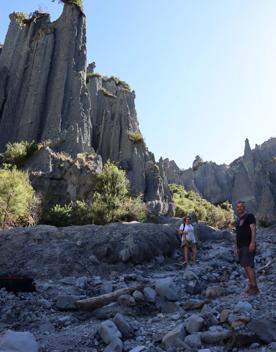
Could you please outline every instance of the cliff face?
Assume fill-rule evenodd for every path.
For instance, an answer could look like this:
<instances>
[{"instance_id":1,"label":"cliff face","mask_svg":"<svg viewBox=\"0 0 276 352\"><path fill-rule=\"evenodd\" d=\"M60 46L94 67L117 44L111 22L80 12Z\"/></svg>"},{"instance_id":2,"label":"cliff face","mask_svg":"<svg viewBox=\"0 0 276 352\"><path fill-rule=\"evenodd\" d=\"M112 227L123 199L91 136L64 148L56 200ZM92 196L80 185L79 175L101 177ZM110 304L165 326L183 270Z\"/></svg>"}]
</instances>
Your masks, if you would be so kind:
<instances>
[{"instance_id":1,"label":"cliff face","mask_svg":"<svg viewBox=\"0 0 276 352\"><path fill-rule=\"evenodd\" d=\"M167 213L169 209L169 203L171 200L171 195L165 178L162 178L160 168L155 162L153 154L148 151L139 128L135 106L135 93L124 83L115 78L102 77L93 73L88 82L88 89L91 102L91 119L93 126L92 145L96 152L102 156L104 162L109 159L118 163L122 169L126 171L131 184L131 190L132 194L142 194L152 211L156 213Z\"/></svg>"},{"instance_id":2,"label":"cliff face","mask_svg":"<svg viewBox=\"0 0 276 352\"><path fill-rule=\"evenodd\" d=\"M90 110L88 95L85 82L86 56L85 17L76 5L65 4L61 17L51 24L49 14L35 13L31 19L24 19L20 13L13 13L10 17L11 21L4 45L0 57L0 152L8 142L27 140L43 141L49 139L59 141L61 149L72 154L83 151L90 150L91 123L89 118Z\"/></svg>"},{"instance_id":3,"label":"cliff face","mask_svg":"<svg viewBox=\"0 0 276 352\"><path fill-rule=\"evenodd\" d=\"M192 168L185 170L180 170L174 161L170 161L166 159L162 162L169 183L175 183L183 185L186 189L198 192L205 198L213 203L221 203L227 200L234 206L238 200L244 200L247 204L248 209L256 214L257 218L271 222L276 221L276 137L271 139L252 150L247 139L245 143L244 155L229 165L218 165L212 162L206 162L194 163Z\"/></svg>"},{"instance_id":4,"label":"cliff face","mask_svg":"<svg viewBox=\"0 0 276 352\"><path fill-rule=\"evenodd\" d=\"M67 167L63 167L63 162L56 158L54 152L61 151L67 152L74 159L78 153L96 151L104 163L109 159L115 162L126 171L130 181L132 195L141 195L153 214L166 213L170 210L171 195L166 180L154 159L154 155L148 151L140 132L135 107L135 93L131 92L127 84L115 78L106 78L92 74L94 66L86 64L86 28L85 17L80 8L68 0L64 1L63 13L57 21L51 22L48 14L35 12L32 17L27 19L20 13L15 13L10 16L11 21L3 48L0 52L0 152L2 152L8 142L31 141L43 142L50 139L55 150L32 158L25 168L30 171L35 189L43 195L45 207L51 206L55 202L61 203L81 198L86 193L90 183L85 184L80 168L76 171L75 166L67 162Z\"/></svg>"}]
</instances>

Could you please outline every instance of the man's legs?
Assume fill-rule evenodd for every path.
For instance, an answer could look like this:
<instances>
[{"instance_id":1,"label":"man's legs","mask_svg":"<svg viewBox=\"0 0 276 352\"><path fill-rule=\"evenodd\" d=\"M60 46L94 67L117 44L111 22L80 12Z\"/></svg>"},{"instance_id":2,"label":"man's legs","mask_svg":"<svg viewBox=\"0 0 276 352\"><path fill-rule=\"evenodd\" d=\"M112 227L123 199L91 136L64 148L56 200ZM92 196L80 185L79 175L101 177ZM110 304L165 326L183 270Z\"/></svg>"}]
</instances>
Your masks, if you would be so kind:
<instances>
[{"instance_id":1,"label":"man's legs","mask_svg":"<svg viewBox=\"0 0 276 352\"><path fill-rule=\"evenodd\" d=\"M246 274L249 280L249 283L250 287L257 287L256 277L254 268L250 267L251 266L246 266L245 269Z\"/></svg>"}]
</instances>

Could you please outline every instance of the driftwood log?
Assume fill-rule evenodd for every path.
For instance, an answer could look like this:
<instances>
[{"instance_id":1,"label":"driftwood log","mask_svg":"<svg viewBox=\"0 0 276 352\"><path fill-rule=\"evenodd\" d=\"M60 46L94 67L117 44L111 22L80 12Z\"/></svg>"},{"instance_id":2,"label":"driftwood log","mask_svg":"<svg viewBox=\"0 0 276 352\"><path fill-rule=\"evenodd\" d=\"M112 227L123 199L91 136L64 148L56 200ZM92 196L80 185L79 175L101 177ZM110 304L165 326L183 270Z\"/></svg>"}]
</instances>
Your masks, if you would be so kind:
<instances>
[{"instance_id":1,"label":"driftwood log","mask_svg":"<svg viewBox=\"0 0 276 352\"><path fill-rule=\"evenodd\" d=\"M268 262L268 263L261 267L257 269L257 272L259 273L263 272L261 273L267 273L271 267L272 265L275 261L275 259L272 259L272 260Z\"/></svg>"},{"instance_id":2,"label":"driftwood log","mask_svg":"<svg viewBox=\"0 0 276 352\"><path fill-rule=\"evenodd\" d=\"M75 302L75 306L81 310L87 310L91 311L101 307L117 300L121 295L125 294L129 294L137 290L141 290L147 285L143 284L139 284L139 285L129 287L116 290L113 292L106 294L81 300L79 300Z\"/></svg>"}]
</instances>

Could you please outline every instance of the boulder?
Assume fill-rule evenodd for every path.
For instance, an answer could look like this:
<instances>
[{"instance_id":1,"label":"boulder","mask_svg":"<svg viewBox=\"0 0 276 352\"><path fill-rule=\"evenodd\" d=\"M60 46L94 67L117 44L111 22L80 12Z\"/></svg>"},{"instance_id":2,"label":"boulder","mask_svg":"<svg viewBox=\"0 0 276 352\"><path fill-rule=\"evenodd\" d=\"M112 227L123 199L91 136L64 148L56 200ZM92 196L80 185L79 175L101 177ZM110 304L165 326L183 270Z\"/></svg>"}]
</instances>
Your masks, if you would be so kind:
<instances>
[{"instance_id":1,"label":"boulder","mask_svg":"<svg viewBox=\"0 0 276 352\"><path fill-rule=\"evenodd\" d=\"M104 350L103 352L122 352L123 350L123 343L119 338L115 338Z\"/></svg>"},{"instance_id":2,"label":"boulder","mask_svg":"<svg viewBox=\"0 0 276 352\"><path fill-rule=\"evenodd\" d=\"M1 352L38 352L39 348L38 344L33 334L29 332L18 332L10 330L7 330L0 338L0 348Z\"/></svg>"},{"instance_id":3,"label":"boulder","mask_svg":"<svg viewBox=\"0 0 276 352\"><path fill-rule=\"evenodd\" d=\"M156 291L150 287L145 287L143 291L144 295L146 301L151 303L155 303L156 299Z\"/></svg>"},{"instance_id":4,"label":"boulder","mask_svg":"<svg viewBox=\"0 0 276 352\"><path fill-rule=\"evenodd\" d=\"M134 331L131 325L127 322L126 317L119 313L117 313L114 318L113 320L116 325L122 334L124 338L129 338L133 335Z\"/></svg>"},{"instance_id":5,"label":"boulder","mask_svg":"<svg viewBox=\"0 0 276 352\"><path fill-rule=\"evenodd\" d=\"M121 256L122 251L127 252L127 257L124 257L124 261L135 263L142 263L153 258L160 253L167 256L173 253L178 244L173 228L165 224L116 223L104 226L91 225L77 226L71 226L63 228L57 228L53 226L40 225L28 228L18 228L2 231L0 238L0 267L3 272L9 272L11 266L18 275L27 275L33 278L52 277L60 278L67 276L84 276L98 264L90 260L91 252L102 263L121 263L123 260Z\"/></svg>"},{"instance_id":6,"label":"boulder","mask_svg":"<svg viewBox=\"0 0 276 352\"><path fill-rule=\"evenodd\" d=\"M267 344L274 342L276 342L276 323L274 320L264 319L252 319L247 326L247 328L256 334L260 340Z\"/></svg>"},{"instance_id":7,"label":"boulder","mask_svg":"<svg viewBox=\"0 0 276 352\"><path fill-rule=\"evenodd\" d=\"M98 332L102 339L106 344L110 344L111 343L115 340L120 339L122 336L121 332L120 332L115 324L110 320L107 320L98 325Z\"/></svg>"},{"instance_id":8,"label":"boulder","mask_svg":"<svg viewBox=\"0 0 276 352\"><path fill-rule=\"evenodd\" d=\"M163 338L162 340L162 344L166 349L166 350L173 347L181 347L185 348L186 344L185 345L184 340L186 336L185 328L184 324L180 324L180 325L176 327L173 331L168 332Z\"/></svg>"},{"instance_id":9,"label":"boulder","mask_svg":"<svg viewBox=\"0 0 276 352\"><path fill-rule=\"evenodd\" d=\"M196 314L192 314L190 317L185 320L185 327L187 332L191 334L196 332L200 332L202 329L204 321L204 319L200 316Z\"/></svg>"},{"instance_id":10,"label":"boulder","mask_svg":"<svg viewBox=\"0 0 276 352\"><path fill-rule=\"evenodd\" d=\"M155 289L156 291L160 296L165 298L170 301L177 301L178 299L178 290L172 278L166 278L162 279L159 279L155 281Z\"/></svg>"}]
</instances>

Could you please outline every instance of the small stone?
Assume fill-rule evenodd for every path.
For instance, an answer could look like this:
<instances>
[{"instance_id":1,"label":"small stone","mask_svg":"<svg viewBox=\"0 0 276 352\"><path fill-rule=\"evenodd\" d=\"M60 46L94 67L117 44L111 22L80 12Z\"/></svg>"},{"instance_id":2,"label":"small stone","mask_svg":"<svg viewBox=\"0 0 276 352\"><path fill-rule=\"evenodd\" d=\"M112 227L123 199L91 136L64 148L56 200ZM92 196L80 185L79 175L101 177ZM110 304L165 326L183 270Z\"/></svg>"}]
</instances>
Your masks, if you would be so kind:
<instances>
[{"instance_id":1,"label":"small stone","mask_svg":"<svg viewBox=\"0 0 276 352\"><path fill-rule=\"evenodd\" d=\"M150 287L145 287L143 290L144 296L146 300L147 301L151 303L155 303L156 299L156 291Z\"/></svg>"},{"instance_id":2,"label":"small stone","mask_svg":"<svg viewBox=\"0 0 276 352\"><path fill-rule=\"evenodd\" d=\"M249 346L250 349L255 349L260 347L260 344L258 343L254 343Z\"/></svg>"},{"instance_id":3,"label":"small stone","mask_svg":"<svg viewBox=\"0 0 276 352\"><path fill-rule=\"evenodd\" d=\"M93 278L93 285L98 285L102 284L102 280L100 276L96 276L94 277Z\"/></svg>"},{"instance_id":4,"label":"small stone","mask_svg":"<svg viewBox=\"0 0 276 352\"><path fill-rule=\"evenodd\" d=\"M135 347L128 352L142 352L147 350L147 347L143 346L137 346Z\"/></svg>"},{"instance_id":5,"label":"small stone","mask_svg":"<svg viewBox=\"0 0 276 352\"><path fill-rule=\"evenodd\" d=\"M243 301L245 302L239 301L234 308L234 312L251 312L253 308L251 304L249 302Z\"/></svg>"},{"instance_id":6,"label":"small stone","mask_svg":"<svg viewBox=\"0 0 276 352\"><path fill-rule=\"evenodd\" d=\"M142 292L137 290L135 290L132 295L134 298L136 302L144 302L145 298Z\"/></svg>"},{"instance_id":7,"label":"small stone","mask_svg":"<svg viewBox=\"0 0 276 352\"><path fill-rule=\"evenodd\" d=\"M107 280L103 281L101 288L101 294L105 294L110 293L113 291L113 285L111 281L105 281Z\"/></svg>"},{"instance_id":8,"label":"small stone","mask_svg":"<svg viewBox=\"0 0 276 352\"><path fill-rule=\"evenodd\" d=\"M39 348L38 344L33 334L29 332L18 332L10 330L9 330L3 334L0 338L0 351L6 352L4 351L10 352L14 351L19 352L38 352Z\"/></svg>"},{"instance_id":9,"label":"small stone","mask_svg":"<svg viewBox=\"0 0 276 352\"><path fill-rule=\"evenodd\" d=\"M115 338L104 350L103 352L122 352L123 350L123 343L119 338Z\"/></svg>"},{"instance_id":10,"label":"small stone","mask_svg":"<svg viewBox=\"0 0 276 352\"><path fill-rule=\"evenodd\" d=\"M207 298L214 299L219 297L222 296L223 292L222 288L218 286L213 286L215 287L209 287L206 289L206 293L205 293Z\"/></svg>"},{"instance_id":11,"label":"small stone","mask_svg":"<svg viewBox=\"0 0 276 352\"><path fill-rule=\"evenodd\" d=\"M221 311L220 316L220 322L223 323L227 322L229 314L231 313L231 310L227 309L225 309Z\"/></svg>"},{"instance_id":12,"label":"small stone","mask_svg":"<svg viewBox=\"0 0 276 352\"><path fill-rule=\"evenodd\" d=\"M65 277L61 279L60 282L67 285L75 285L76 281L76 278L74 277Z\"/></svg>"},{"instance_id":13,"label":"small stone","mask_svg":"<svg viewBox=\"0 0 276 352\"><path fill-rule=\"evenodd\" d=\"M101 337L106 344L109 344L114 340L118 338L121 338L122 336L121 332L118 329L114 322L110 320L107 320L103 322L98 326L98 332Z\"/></svg>"},{"instance_id":14,"label":"small stone","mask_svg":"<svg viewBox=\"0 0 276 352\"><path fill-rule=\"evenodd\" d=\"M87 287L88 279L86 276L82 276L84 277L80 277L76 279L76 286L82 289L85 289Z\"/></svg>"},{"instance_id":15,"label":"small stone","mask_svg":"<svg viewBox=\"0 0 276 352\"><path fill-rule=\"evenodd\" d=\"M80 297L68 295L61 295L57 297L56 302L55 304L58 309L63 311L68 310L76 310L75 302L80 299Z\"/></svg>"},{"instance_id":16,"label":"small stone","mask_svg":"<svg viewBox=\"0 0 276 352\"><path fill-rule=\"evenodd\" d=\"M183 323L182 323L173 330L169 332L163 337L162 342L163 346L167 349L173 347L185 347L186 345L184 342L185 336L186 338L185 327Z\"/></svg>"},{"instance_id":17,"label":"small stone","mask_svg":"<svg viewBox=\"0 0 276 352\"><path fill-rule=\"evenodd\" d=\"M186 336L185 340L184 341L187 345L193 348L200 348L201 346L201 334L199 333L193 333L193 334Z\"/></svg>"},{"instance_id":18,"label":"small stone","mask_svg":"<svg viewBox=\"0 0 276 352\"><path fill-rule=\"evenodd\" d=\"M118 301L119 304L127 306L135 306L136 302L134 298L130 295L129 294L126 294L119 296Z\"/></svg>"},{"instance_id":19,"label":"small stone","mask_svg":"<svg viewBox=\"0 0 276 352\"><path fill-rule=\"evenodd\" d=\"M123 314L117 313L114 318L113 320L116 325L122 334L124 338L130 338L133 334L134 333L133 329L127 321L126 318L122 315Z\"/></svg>"},{"instance_id":20,"label":"small stone","mask_svg":"<svg viewBox=\"0 0 276 352\"><path fill-rule=\"evenodd\" d=\"M211 330L211 328L207 331L202 332L201 337L202 342L209 344L212 344L221 343L226 339L230 338L232 334L232 333L230 330L224 329L223 328L216 331L215 330Z\"/></svg>"},{"instance_id":21,"label":"small stone","mask_svg":"<svg viewBox=\"0 0 276 352\"><path fill-rule=\"evenodd\" d=\"M172 279L173 278L163 278L165 279L160 279L156 280L155 285L155 289L156 291L160 296L165 298L170 301L177 301L178 297L177 292L177 288Z\"/></svg>"},{"instance_id":22,"label":"small stone","mask_svg":"<svg viewBox=\"0 0 276 352\"><path fill-rule=\"evenodd\" d=\"M239 313L241 314L235 313L230 313L228 317L228 321L232 328L237 329L235 328L242 327L250 321L251 319L249 315L246 315L246 313Z\"/></svg>"},{"instance_id":23,"label":"small stone","mask_svg":"<svg viewBox=\"0 0 276 352\"><path fill-rule=\"evenodd\" d=\"M190 317L185 320L185 325L187 332L192 333L201 331L201 330L203 326L204 321L202 317L198 315L194 314L193 313Z\"/></svg>"}]
</instances>

